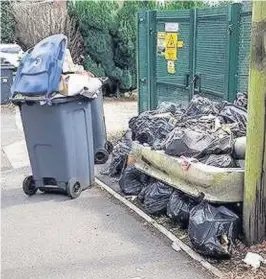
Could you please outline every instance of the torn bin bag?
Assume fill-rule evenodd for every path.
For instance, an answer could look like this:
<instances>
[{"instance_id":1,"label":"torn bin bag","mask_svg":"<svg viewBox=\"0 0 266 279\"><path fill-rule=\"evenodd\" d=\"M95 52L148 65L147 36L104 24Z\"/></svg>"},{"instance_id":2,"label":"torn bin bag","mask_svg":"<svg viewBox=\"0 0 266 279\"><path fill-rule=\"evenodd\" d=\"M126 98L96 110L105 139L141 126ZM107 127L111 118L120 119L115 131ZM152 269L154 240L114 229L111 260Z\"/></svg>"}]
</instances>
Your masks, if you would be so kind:
<instances>
[{"instance_id":1,"label":"torn bin bag","mask_svg":"<svg viewBox=\"0 0 266 279\"><path fill-rule=\"evenodd\" d=\"M119 185L123 193L127 194L128 195L138 195L144 186L142 177L143 175L140 171L136 169L133 165L129 165L125 170L122 176L119 181Z\"/></svg>"},{"instance_id":2,"label":"torn bin bag","mask_svg":"<svg viewBox=\"0 0 266 279\"><path fill-rule=\"evenodd\" d=\"M173 188L159 181L157 181L150 184L145 188L141 192L138 197L139 200L144 203L145 210L149 213L152 214L157 214L165 212L167 207L167 204L171 195L173 191Z\"/></svg>"},{"instance_id":3,"label":"torn bin bag","mask_svg":"<svg viewBox=\"0 0 266 279\"><path fill-rule=\"evenodd\" d=\"M203 97L199 95L194 95L191 101L190 102L185 114L188 116L203 115L213 114L215 115L219 113L219 104L211 101L210 99Z\"/></svg>"},{"instance_id":4,"label":"torn bin bag","mask_svg":"<svg viewBox=\"0 0 266 279\"><path fill-rule=\"evenodd\" d=\"M190 129L184 129L177 127L169 134L165 142L165 153L172 156L182 156L198 158L202 157L209 154L228 154L232 153L233 147L233 143L234 145L232 134L226 132L222 130L219 130L211 134L204 132L200 132L194 131Z\"/></svg>"},{"instance_id":5,"label":"torn bin bag","mask_svg":"<svg viewBox=\"0 0 266 279\"><path fill-rule=\"evenodd\" d=\"M238 216L224 206L216 207L209 204L204 200L202 203L195 207L191 210L190 215L188 233L190 240L192 244L198 252L204 255L218 258L221 257L229 257L232 252L232 242L236 238L238 234L239 220Z\"/></svg>"},{"instance_id":6,"label":"torn bin bag","mask_svg":"<svg viewBox=\"0 0 266 279\"><path fill-rule=\"evenodd\" d=\"M230 124L234 123L237 124L237 128L233 131L237 137L241 137L246 135L247 119L247 110L243 108L227 103L223 108L219 114L219 116L223 118L226 124Z\"/></svg>"},{"instance_id":7,"label":"torn bin bag","mask_svg":"<svg viewBox=\"0 0 266 279\"><path fill-rule=\"evenodd\" d=\"M230 154L222 154L218 155L212 154L211 155L207 155L206 157L200 159L199 161L207 165L210 165L215 167L224 168L229 168L236 167L236 166L235 162L233 158Z\"/></svg>"},{"instance_id":8,"label":"torn bin bag","mask_svg":"<svg viewBox=\"0 0 266 279\"><path fill-rule=\"evenodd\" d=\"M131 150L132 142L131 138L132 136L130 129L123 136L121 140L115 145L111 155L111 160L109 165L107 171L101 172L102 174L106 174L112 177L120 175L124 167L126 162L127 156Z\"/></svg>"},{"instance_id":9,"label":"torn bin bag","mask_svg":"<svg viewBox=\"0 0 266 279\"><path fill-rule=\"evenodd\" d=\"M182 224L185 229L188 225L189 219L191 209L195 206L196 206L196 201L195 201L187 196L180 192L175 190L172 194L167 205L167 216L173 220L178 222Z\"/></svg>"},{"instance_id":10,"label":"torn bin bag","mask_svg":"<svg viewBox=\"0 0 266 279\"><path fill-rule=\"evenodd\" d=\"M177 104L169 102L163 102L159 104L156 110L157 113L165 113L169 112L173 114L174 114L179 110L181 109L181 105L179 104Z\"/></svg>"}]
</instances>

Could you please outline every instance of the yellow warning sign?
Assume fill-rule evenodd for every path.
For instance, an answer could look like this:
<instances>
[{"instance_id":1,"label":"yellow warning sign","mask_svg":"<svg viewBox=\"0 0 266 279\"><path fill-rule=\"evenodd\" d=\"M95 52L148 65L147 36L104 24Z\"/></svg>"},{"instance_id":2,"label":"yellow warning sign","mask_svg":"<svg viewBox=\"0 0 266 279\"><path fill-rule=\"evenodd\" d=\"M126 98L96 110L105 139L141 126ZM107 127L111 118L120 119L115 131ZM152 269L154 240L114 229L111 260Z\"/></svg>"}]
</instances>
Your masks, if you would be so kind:
<instances>
[{"instance_id":1,"label":"yellow warning sign","mask_svg":"<svg viewBox=\"0 0 266 279\"><path fill-rule=\"evenodd\" d=\"M182 41L178 41L177 43L177 47L180 48L182 48L184 46L184 42Z\"/></svg>"},{"instance_id":2,"label":"yellow warning sign","mask_svg":"<svg viewBox=\"0 0 266 279\"><path fill-rule=\"evenodd\" d=\"M168 60L176 60L177 58L177 45L178 37L177 33L166 33L165 38L165 59Z\"/></svg>"},{"instance_id":3,"label":"yellow warning sign","mask_svg":"<svg viewBox=\"0 0 266 279\"><path fill-rule=\"evenodd\" d=\"M175 48L166 48L165 53L165 59L168 60L177 60L177 49Z\"/></svg>"},{"instance_id":4,"label":"yellow warning sign","mask_svg":"<svg viewBox=\"0 0 266 279\"><path fill-rule=\"evenodd\" d=\"M177 44L177 33L166 33L165 39L166 41L166 48L176 48Z\"/></svg>"},{"instance_id":5,"label":"yellow warning sign","mask_svg":"<svg viewBox=\"0 0 266 279\"><path fill-rule=\"evenodd\" d=\"M175 74L175 62L173 61L167 61L167 72L170 74Z\"/></svg>"}]
</instances>

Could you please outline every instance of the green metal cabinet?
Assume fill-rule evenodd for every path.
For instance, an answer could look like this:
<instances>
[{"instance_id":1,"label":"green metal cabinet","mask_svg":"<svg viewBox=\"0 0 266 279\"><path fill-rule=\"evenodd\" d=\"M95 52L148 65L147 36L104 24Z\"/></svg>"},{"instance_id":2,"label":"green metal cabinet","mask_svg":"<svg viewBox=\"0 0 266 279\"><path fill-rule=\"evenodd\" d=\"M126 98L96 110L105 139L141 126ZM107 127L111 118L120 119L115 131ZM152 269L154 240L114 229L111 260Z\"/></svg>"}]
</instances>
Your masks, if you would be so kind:
<instances>
[{"instance_id":1,"label":"green metal cabinet","mask_svg":"<svg viewBox=\"0 0 266 279\"><path fill-rule=\"evenodd\" d=\"M139 112L147 110L154 109L161 101L169 101L183 104L187 104L191 98L195 93L201 93L213 99L233 101L238 91L247 91L248 79L248 59L250 43L251 21L251 4L235 4L213 8L169 11L142 11L138 13L138 40L137 53L139 101ZM183 46L177 49L177 59L174 63L175 72L169 73L167 69L167 61L164 55L158 54L159 35L165 33L165 27L167 23L178 23L178 40L183 42Z\"/></svg>"}]
</instances>

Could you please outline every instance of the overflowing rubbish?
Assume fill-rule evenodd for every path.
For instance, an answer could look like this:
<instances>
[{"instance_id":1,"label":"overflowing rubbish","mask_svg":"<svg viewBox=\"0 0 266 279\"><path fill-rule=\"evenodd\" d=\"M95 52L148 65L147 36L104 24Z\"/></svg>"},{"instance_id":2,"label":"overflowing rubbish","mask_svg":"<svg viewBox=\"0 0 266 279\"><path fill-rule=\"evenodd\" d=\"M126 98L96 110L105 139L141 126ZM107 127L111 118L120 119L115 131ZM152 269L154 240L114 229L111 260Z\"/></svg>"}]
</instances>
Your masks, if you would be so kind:
<instances>
[{"instance_id":1,"label":"overflowing rubbish","mask_svg":"<svg viewBox=\"0 0 266 279\"><path fill-rule=\"evenodd\" d=\"M94 163L103 164L108 160L112 145L107 142L103 106L101 95L101 88L105 79L93 77L82 68L74 64L68 51L66 51L67 43L67 38L63 33L45 38L25 53L20 61L11 90L12 95L11 99L14 104L18 106L23 124L32 171L32 175L26 177L22 184L24 193L29 196L34 195L38 189L43 192L55 191L68 194L70 198L76 198L86 189L94 183ZM67 73L63 74L64 65ZM68 60L64 54L68 52Z\"/></svg>"},{"instance_id":2,"label":"overflowing rubbish","mask_svg":"<svg viewBox=\"0 0 266 279\"><path fill-rule=\"evenodd\" d=\"M142 190L138 196L138 198L143 204L146 211L151 214L159 214L165 212L166 212L168 202L169 202L170 197L173 192L173 188L159 181L154 181L156 182L151 183Z\"/></svg>"},{"instance_id":3,"label":"overflowing rubbish","mask_svg":"<svg viewBox=\"0 0 266 279\"><path fill-rule=\"evenodd\" d=\"M193 97L187 108L167 102L161 103L156 110L143 112L129 121L129 130L114 148L111 161L109 165L107 174L111 176L122 176L119 182L121 190L127 195L138 195L138 200L143 203L144 209L150 214L166 214L171 219L188 229L189 237L194 248L203 255L214 257L229 257L232 252L233 241L238 237L239 217L224 206L215 207L204 201L200 203L192 198L164 183L155 179L144 182L140 179L141 174L132 166L125 168L127 157L131 150L133 140L157 150L161 150L170 156L179 157L181 166L187 172L192 162L197 162L219 168L239 168L244 166L245 140L247 121L247 99L245 95L239 93L234 104L226 102L214 102L205 97L197 95Z\"/></svg>"},{"instance_id":4,"label":"overflowing rubbish","mask_svg":"<svg viewBox=\"0 0 266 279\"><path fill-rule=\"evenodd\" d=\"M188 225L190 213L190 212L195 205L196 207L196 201L191 198L188 197L184 194L176 190L172 193L172 194L167 205L167 216L171 219L175 221L180 223L185 229Z\"/></svg>"},{"instance_id":5,"label":"overflowing rubbish","mask_svg":"<svg viewBox=\"0 0 266 279\"><path fill-rule=\"evenodd\" d=\"M112 177L116 177L120 176L126 164L127 157L131 150L132 144L132 134L130 130L128 130L122 137L120 141L115 145L111 154L111 159L109 165L108 165L106 170L105 170L100 173L108 175Z\"/></svg>"},{"instance_id":6,"label":"overflowing rubbish","mask_svg":"<svg viewBox=\"0 0 266 279\"><path fill-rule=\"evenodd\" d=\"M65 53L65 57L63 65L63 69L62 70L64 74L69 73L84 73L85 71L83 66L81 65L74 64L71 54L69 50L70 49L66 49Z\"/></svg>"},{"instance_id":7,"label":"overflowing rubbish","mask_svg":"<svg viewBox=\"0 0 266 279\"><path fill-rule=\"evenodd\" d=\"M16 76L12 88L12 98L13 102L29 101L40 101L41 104L48 104L55 99L70 97L85 97L90 99L94 99L98 97L103 86L108 80L108 78L94 77L93 74L84 70L83 66L75 64L73 62L69 49L67 49L67 39L65 35L60 34L48 37L36 44L34 48L29 50L24 53L20 61ZM1 53L1 57L8 58L7 55L11 55L10 53Z\"/></svg>"},{"instance_id":8,"label":"overflowing rubbish","mask_svg":"<svg viewBox=\"0 0 266 279\"><path fill-rule=\"evenodd\" d=\"M260 255L256 253L248 252L243 260L243 262L250 266L254 269L258 269L260 267L261 263L266 264L266 259L265 259Z\"/></svg>"},{"instance_id":9,"label":"overflowing rubbish","mask_svg":"<svg viewBox=\"0 0 266 279\"><path fill-rule=\"evenodd\" d=\"M224 206L216 207L209 204L205 201L204 201L193 208L190 213L188 232L189 237L192 244L197 251L202 254L207 256L216 257L230 257L232 252L232 248L233 242L238 236L239 221L239 217L234 213L225 207Z\"/></svg>"},{"instance_id":10,"label":"overflowing rubbish","mask_svg":"<svg viewBox=\"0 0 266 279\"><path fill-rule=\"evenodd\" d=\"M195 94L186 110L179 105L168 102L164 102L159 105L156 110L146 111L137 116L130 119L129 126L132 134L131 139L141 144L145 144L156 150L164 150L166 154L177 157L184 156L188 158L195 158L205 164L222 168L234 168L239 167L238 160L243 160L245 151L245 140L239 140L246 135L247 117L247 94L238 93L237 98L233 104L226 102L214 102L207 98Z\"/></svg>"},{"instance_id":11,"label":"overflowing rubbish","mask_svg":"<svg viewBox=\"0 0 266 279\"><path fill-rule=\"evenodd\" d=\"M97 98L99 94L99 91L102 87L106 79L91 77L85 74L70 74L68 75L63 75L61 78L60 84L59 93L65 96L72 96L81 95L87 97L91 99Z\"/></svg>"},{"instance_id":12,"label":"overflowing rubbish","mask_svg":"<svg viewBox=\"0 0 266 279\"><path fill-rule=\"evenodd\" d=\"M143 176L145 176L145 175L134 167L134 165L129 165L125 170L123 173L123 174L119 181L119 185L122 192L128 195L138 195L144 187L145 186Z\"/></svg>"},{"instance_id":13,"label":"overflowing rubbish","mask_svg":"<svg viewBox=\"0 0 266 279\"><path fill-rule=\"evenodd\" d=\"M141 203L148 214L165 214L172 220L178 223L184 228L188 228L188 233L192 246L200 253L204 255L219 258L231 256L234 239L238 238L239 217L225 206L216 207L210 204L205 200L201 202L174 188L169 185L154 178L143 180L137 164L152 164L151 169L157 168L160 162L154 160L154 165L144 155L143 151L142 161L135 164L133 153L131 165L125 166L129 160L133 141L137 141L140 145L148 146L153 150L161 150L159 154L163 152L168 155L179 158L176 162L181 165L182 173L188 172L191 165L200 163L218 168L243 168L244 166L247 119L247 95L239 93L234 103L222 102L214 102L203 96L195 95L186 109L173 103L163 102L155 110L142 112L139 116L129 119L129 130L115 146L112 155L106 175L121 177L119 183L122 192L127 195L137 195L137 198Z\"/></svg>"}]
</instances>

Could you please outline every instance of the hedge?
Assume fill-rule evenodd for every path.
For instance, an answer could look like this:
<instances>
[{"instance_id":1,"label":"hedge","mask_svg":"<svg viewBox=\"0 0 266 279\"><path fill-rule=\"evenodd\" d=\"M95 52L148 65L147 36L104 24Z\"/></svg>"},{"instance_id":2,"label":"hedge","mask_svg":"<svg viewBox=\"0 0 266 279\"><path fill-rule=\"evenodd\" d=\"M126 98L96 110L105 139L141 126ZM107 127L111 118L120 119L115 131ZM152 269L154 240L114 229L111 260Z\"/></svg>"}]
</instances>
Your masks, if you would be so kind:
<instances>
[{"instance_id":1,"label":"hedge","mask_svg":"<svg viewBox=\"0 0 266 279\"><path fill-rule=\"evenodd\" d=\"M160 5L157 1L125 1L121 5L121 1L91 1L80 1L70 2L68 6L70 16L76 18L78 22L81 34L83 37L85 48L85 54L84 65L85 69L92 72L97 75L113 76L118 77L121 81L121 90L124 91L136 88L136 27L136 15L139 9L163 9L170 10L183 8L188 9L197 6L202 5L202 2L192 1L172 1L168 2L164 5Z\"/></svg>"},{"instance_id":2,"label":"hedge","mask_svg":"<svg viewBox=\"0 0 266 279\"><path fill-rule=\"evenodd\" d=\"M1 43L14 43L15 41L15 25L16 23L13 14L12 15L11 2L9 1L4 1L2 2L1 3Z\"/></svg>"}]
</instances>

